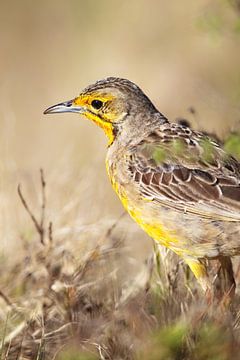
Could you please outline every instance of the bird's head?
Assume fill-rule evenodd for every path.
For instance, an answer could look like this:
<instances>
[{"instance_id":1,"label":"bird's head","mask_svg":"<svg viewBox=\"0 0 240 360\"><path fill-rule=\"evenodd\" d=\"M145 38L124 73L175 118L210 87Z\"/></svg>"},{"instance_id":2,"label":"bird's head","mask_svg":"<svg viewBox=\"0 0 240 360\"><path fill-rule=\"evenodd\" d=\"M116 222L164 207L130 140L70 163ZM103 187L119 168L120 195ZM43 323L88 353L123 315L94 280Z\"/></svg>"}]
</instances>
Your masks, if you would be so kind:
<instances>
[{"instance_id":1,"label":"bird's head","mask_svg":"<svg viewBox=\"0 0 240 360\"><path fill-rule=\"evenodd\" d=\"M129 115L134 115L137 113L153 112L157 110L148 98L137 85L128 80L114 77L111 77L106 79L100 80L84 89L77 97L72 100L60 103L50 107L44 111L44 114L71 112L78 113L93 121L103 129L108 137L110 145L113 142L120 126L125 122Z\"/></svg>"}]
</instances>

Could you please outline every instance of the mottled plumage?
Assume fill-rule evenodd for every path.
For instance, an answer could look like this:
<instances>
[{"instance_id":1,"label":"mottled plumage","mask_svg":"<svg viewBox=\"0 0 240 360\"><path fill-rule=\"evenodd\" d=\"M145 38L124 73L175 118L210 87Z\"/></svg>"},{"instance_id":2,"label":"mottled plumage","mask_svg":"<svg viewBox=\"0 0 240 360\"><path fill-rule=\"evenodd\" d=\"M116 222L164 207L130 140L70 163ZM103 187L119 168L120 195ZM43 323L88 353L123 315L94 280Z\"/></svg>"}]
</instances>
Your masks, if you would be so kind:
<instances>
[{"instance_id":1,"label":"mottled plumage","mask_svg":"<svg viewBox=\"0 0 240 360\"><path fill-rule=\"evenodd\" d=\"M146 196L157 202L167 204L171 207L183 211L193 213L202 212L202 216L209 217L219 220L224 217L230 221L240 221L240 164L233 158L229 156L213 141L209 138L180 125L164 123L139 142L132 150L131 158L129 161L129 167L134 181L140 184L140 190Z\"/></svg>"},{"instance_id":2,"label":"mottled plumage","mask_svg":"<svg viewBox=\"0 0 240 360\"><path fill-rule=\"evenodd\" d=\"M46 113L69 111L78 112L86 116L103 128L109 139L109 144L106 162L108 174L114 188L128 212L148 234L161 244L171 249L183 258L189 265L205 290L210 286L203 260L207 258L222 258L240 254L240 241L239 237L240 223L240 165L238 161L226 153L216 141L204 134L193 130L186 126L169 122L156 108L138 86L125 79L107 78L85 88L79 96L70 102L59 104L48 109Z\"/></svg>"}]
</instances>

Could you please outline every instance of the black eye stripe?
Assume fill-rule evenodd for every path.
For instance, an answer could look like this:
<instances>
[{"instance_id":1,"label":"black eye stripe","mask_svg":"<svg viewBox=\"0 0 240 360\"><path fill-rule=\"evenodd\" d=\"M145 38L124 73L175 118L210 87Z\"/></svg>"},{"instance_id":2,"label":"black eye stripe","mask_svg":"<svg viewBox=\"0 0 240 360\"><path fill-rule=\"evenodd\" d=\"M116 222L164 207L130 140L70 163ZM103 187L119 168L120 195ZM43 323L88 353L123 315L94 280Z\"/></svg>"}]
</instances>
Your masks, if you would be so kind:
<instances>
[{"instance_id":1,"label":"black eye stripe","mask_svg":"<svg viewBox=\"0 0 240 360\"><path fill-rule=\"evenodd\" d=\"M103 103L101 100L93 100L91 103L92 107L98 110L102 107Z\"/></svg>"}]
</instances>

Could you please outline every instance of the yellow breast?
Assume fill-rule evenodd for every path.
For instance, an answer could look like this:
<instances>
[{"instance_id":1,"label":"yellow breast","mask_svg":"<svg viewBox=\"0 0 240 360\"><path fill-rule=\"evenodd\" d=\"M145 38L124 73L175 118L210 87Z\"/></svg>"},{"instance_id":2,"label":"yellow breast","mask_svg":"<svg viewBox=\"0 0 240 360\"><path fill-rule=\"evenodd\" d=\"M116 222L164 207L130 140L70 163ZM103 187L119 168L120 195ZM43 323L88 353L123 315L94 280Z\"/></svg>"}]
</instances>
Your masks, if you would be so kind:
<instances>
[{"instance_id":1,"label":"yellow breast","mask_svg":"<svg viewBox=\"0 0 240 360\"><path fill-rule=\"evenodd\" d=\"M106 167L108 175L112 184L113 188L119 197L124 207L130 215L140 226L147 234L162 245L166 246L168 248L172 248L176 252L178 252L179 244L180 246L179 240L176 235L165 228L160 221L150 217L146 216L147 210L150 200L146 199L142 199L142 203L146 206L139 206L139 202L134 200L134 196L129 197L123 186L119 184L114 173L114 169L110 168L110 165L108 161L106 161Z\"/></svg>"}]
</instances>

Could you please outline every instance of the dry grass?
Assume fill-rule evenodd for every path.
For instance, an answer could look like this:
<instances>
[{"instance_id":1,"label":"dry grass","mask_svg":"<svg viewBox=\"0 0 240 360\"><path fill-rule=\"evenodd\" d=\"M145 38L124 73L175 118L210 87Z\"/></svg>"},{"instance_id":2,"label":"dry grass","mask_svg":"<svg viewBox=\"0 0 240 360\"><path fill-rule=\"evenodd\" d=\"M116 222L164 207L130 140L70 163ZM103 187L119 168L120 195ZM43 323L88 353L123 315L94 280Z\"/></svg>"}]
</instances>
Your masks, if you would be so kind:
<instances>
[{"instance_id":1,"label":"dry grass","mask_svg":"<svg viewBox=\"0 0 240 360\"><path fill-rule=\"evenodd\" d=\"M239 359L240 324L239 287L231 304L216 299L208 304L201 291L186 266L173 254L156 248L154 253L140 270L133 275L131 271L134 261L118 230L122 216L106 230L92 250L84 251L72 244L67 234L58 239L47 216L46 182L42 169L40 175L39 208L40 214L39 219L33 211L19 185L18 194L35 230L30 240L21 236L21 249L17 258L2 258L0 269L1 278L0 301L0 328L1 334L0 359L32 359L84 360L91 359L148 359L152 360L171 359ZM225 143L236 155L236 134L232 134ZM237 258L234 262L237 285L239 284L240 271ZM216 269L212 265L212 277ZM78 239L81 244L81 232Z\"/></svg>"},{"instance_id":2,"label":"dry grass","mask_svg":"<svg viewBox=\"0 0 240 360\"><path fill-rule=\"evenodd\" d=\"M221 360L238 358L240 310L239 305L239 259L234 262L237 285L236 298L230 307L216 301L209 307L188 269L171 253L157 252L143 265L142 259L148 257L144 235L134 232L125 224L126 218L118 220L114 226L104 222L122 211L104 177L104 138L99 129L77 118L63 115L57 119L43 119L42 112L47 106L74 96L88 83L107 76L125 77L139 84L160 110L171 120L178 115L190 117L196 128L216 129L219 135L239 122L240 85L240 43L239 0L212 0L171 2L150 0L110 1L57 0L36 2L12 0L10 12L9 2L2 2L0 16L1 79L0 94L0 151L1 155L0 170L0 359L70 359L208 359ZM226 148L240 158L239 136L235 133L226 143ZM32 181L41 165L47 171L47 187L42 173L39 190L39 179ZM20 180L19 192L23 202L17 195L17 184Z\"/></svg>"}]
</instances>

